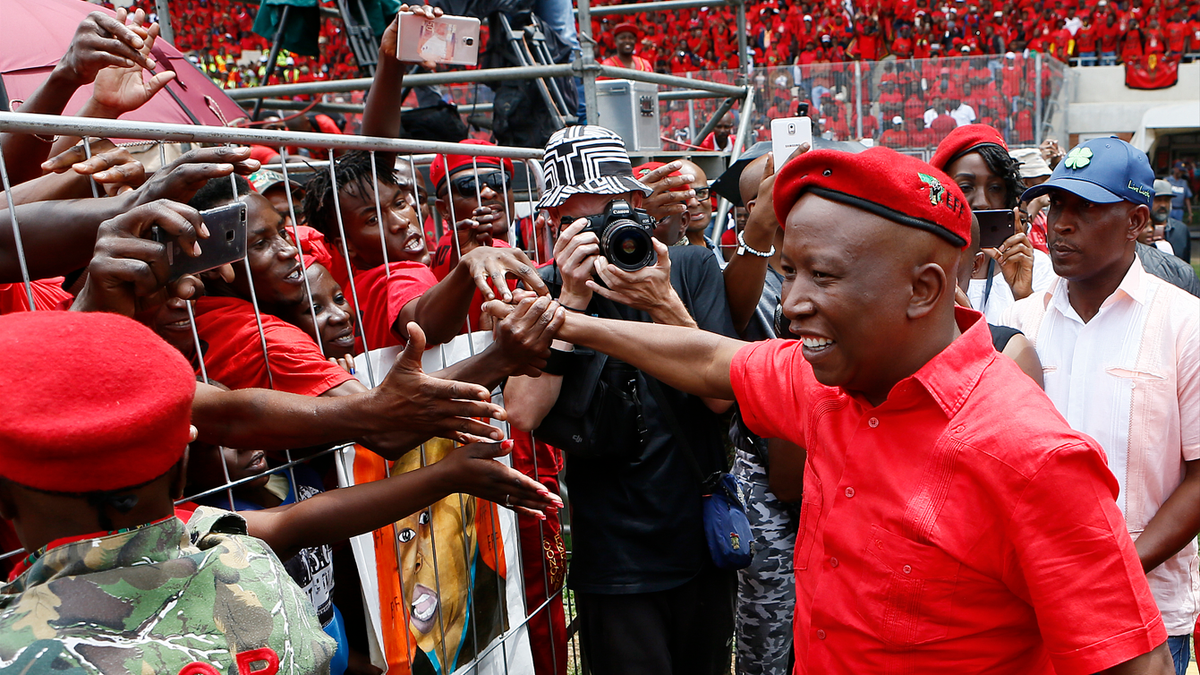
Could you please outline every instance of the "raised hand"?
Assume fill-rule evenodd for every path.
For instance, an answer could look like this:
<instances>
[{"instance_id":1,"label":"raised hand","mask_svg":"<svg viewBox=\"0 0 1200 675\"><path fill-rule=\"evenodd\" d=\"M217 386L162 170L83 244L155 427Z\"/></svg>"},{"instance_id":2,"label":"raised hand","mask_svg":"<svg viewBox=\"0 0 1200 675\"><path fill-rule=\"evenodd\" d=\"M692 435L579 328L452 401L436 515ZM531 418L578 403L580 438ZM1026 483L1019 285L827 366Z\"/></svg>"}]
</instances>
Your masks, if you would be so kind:
<instances>
[{"instance_id":1,"label":"raised hand","mask_svg":"<svg viewBox=\"0 0 1200 675\"><path fill-rule=\"evenodd\" d=\"M138 109L176 77L176 72L168 70L155 74L149 79L144 79L142 65L137 62L126 66L111 65L101 70L95 77L92 96L88 106L89 116L116 118L124 113ZM158 23L153 23L146 31L139 53L148 60L152 60L150 53L161 29Z\"/></svg>"},{"instance_id":2,"label":"raised hand","mask_svg":"<svg viewBox=\"0 0 1200 675\"><path fill-rule=\"evenodd\" d=\"M433 19L443 16L443 9L427 5L414 5L402 4L396 19L391 22L381 38L379 51L381 58L386 58L392 60L397 60L399 14L409 13L413 14L419 19ZM426 70L435 70L438 64L427 61L419 64Z\"/></svg>"},{"instance_id":3,"label":"raised hand","mask_svg":"<svg viewBox=\"0 0 1200 675\"><path fill-rule=\"evenodd\" d=\"M497 346L497 356L511 364L511 373L539 377L548 359L552 340L565 319L565 311L548 296L539 296L527 291L517 291L517 302L510 313L495 324L494 333Z\"/></svg>"},{"instance_id":4,"label":"raised hand","mask_svg":"<svg viewBox=\"0 0 1200 675\"><path fill-rule=\"evenodd\" d=\"M141 204L164 198L187 203L210 179L228 176L233 173L248 175L259 169L261 165L257 160L250 159L250 149L245 147L229 147L221 146L193 150L181 156L160 170L138 190L137 204Z\"/></svg>"},{"instance_id":5,"label":"raised hand","mask_svg":"<svg viewBox=\"0 0 1200 675\"><path fill-rule=\"evenodd\" d=\"M127 68L136 66L150 70L156 68L156 61L147 53L141 53L146 41L131 27L124 24L129 13L124 9L117 9L115 18L99 11L90 13L79 25L66 53L54 68L65 82L76 87L92 83L103 69L112 66ZM139 9L134 16L136 24L144 20L144 14Z\"/></svg>"},{"instance_id":6,"label":"raised hand","mask_svg":"<svg viewBox=\"0 0 1200 675\"><path fill-rule=\"evenodd\" d=\"M480 437L500 440L503 436L500 430L474 418L503 420L507 417L503 408L491 402L489 390L479 385L436 378L424 373L420 359L425 349L425 333L414 321L407 325L409 339L405 348L379 386L370 392L374 398L373 409L386 418L405 421L405 430L417 436L432 437L436 436L462 441L470 441Z\"/></svg>"},{"instance_id":7,"label":"raised hand","mask_svg":"<svg viewBox=\"0 0 1200 675\"><path fill-rule=\"evenodd\" d=\"M554 513L563 506L561 499L552 493L542 484L494 460L510 453L515 445L511 439L498 443L473 443L459 447L432 466L439 467L446 472L448 484L453 492L462 492L507 507L524 514L544 520L547 512Z\"/></svg>"},{"instance_id":8,"label":"raised hand","mask_svg":"<svg viewBox=\"0 0 1200 675\"><path fill-rule=\"evenodd\" d=\"M459 264L467 266L467 270L486 301L497 298L497 292L504 301L511 302L513 297L506 281L507 276L511 275L523 282L526 288L540 295L548 295L548 289L537 273L528 257L520 250L509 248L478 247L462 256Z\"/></svg>"}]
</instances>

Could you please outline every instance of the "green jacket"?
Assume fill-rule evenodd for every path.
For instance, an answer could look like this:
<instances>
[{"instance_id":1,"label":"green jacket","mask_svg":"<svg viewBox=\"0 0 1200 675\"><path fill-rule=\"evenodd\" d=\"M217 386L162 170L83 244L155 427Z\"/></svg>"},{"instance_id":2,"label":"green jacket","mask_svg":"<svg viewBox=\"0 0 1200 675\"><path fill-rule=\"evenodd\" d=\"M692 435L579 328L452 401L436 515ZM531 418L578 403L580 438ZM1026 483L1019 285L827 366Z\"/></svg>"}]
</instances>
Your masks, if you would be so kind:
<instances>
[{"instance_id":1,"label":"green jacket","mask_svg":"<svg viewBox=\"0 0 1200 675\"><path fill-rule=\"evenodd\" d=\"M176 517L129 532L72 542L50 549L12 583L0 585L0 672L28 675L120 674L139 675L269 675L273 659L277 661L279 674L327 673L336 643L324 633L310 603L266 544L247 535L245 521L232 512L200 506L186 525Z\"/></svg>"}]
</instances>

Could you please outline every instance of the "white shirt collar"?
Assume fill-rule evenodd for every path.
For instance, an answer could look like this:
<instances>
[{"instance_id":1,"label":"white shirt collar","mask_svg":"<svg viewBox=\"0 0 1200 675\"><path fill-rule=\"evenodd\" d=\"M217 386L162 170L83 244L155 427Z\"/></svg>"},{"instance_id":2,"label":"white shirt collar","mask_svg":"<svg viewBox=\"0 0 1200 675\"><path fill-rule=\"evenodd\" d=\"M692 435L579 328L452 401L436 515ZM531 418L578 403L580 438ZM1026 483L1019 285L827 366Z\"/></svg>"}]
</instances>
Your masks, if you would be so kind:
<instances>
[{"instance_id":1,"label":"white shirt collar","mask_svg":"<svg viewBox=\"0 0 1200 675\"><path fill-rule=\"evenodd\" d=\"M1146 299L1148 273L1144 269L1135 253L1132 263L1126 273L1118 287L1101 305L1101 310L1123 298L1127 298L1140 304L1144 304ZM1062 315L1082 322L1074 308L1070 305L1068 290L1068 280L1060 277L1053 286L1047 292L1044 301L1047 310L1056 310Z\"/></svg>"}]
</instances>

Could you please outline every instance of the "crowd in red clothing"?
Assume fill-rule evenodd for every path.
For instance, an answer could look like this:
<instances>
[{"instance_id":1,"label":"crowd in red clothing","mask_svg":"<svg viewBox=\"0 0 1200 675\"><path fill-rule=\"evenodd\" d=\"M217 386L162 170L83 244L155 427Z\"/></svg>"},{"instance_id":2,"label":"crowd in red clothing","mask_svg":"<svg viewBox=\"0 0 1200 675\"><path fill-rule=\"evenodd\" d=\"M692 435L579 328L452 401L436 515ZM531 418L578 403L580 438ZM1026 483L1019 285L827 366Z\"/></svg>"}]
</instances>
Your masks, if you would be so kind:
<instances>
[{"instance_id":1,"label":"crowd in red clothing","mask_svg":"<svg viewBox=\"0 0 1200 675\"><path fill-rule=\"evenodd\" d=\"M1125 61L1151 53L1178 58L1200 51L1200 6L1177 0L1056 0L1047 3L1033 0L957 0L939 3L933 0L870 0L849 5L833 0L769 0L748 5L748 34L752 60L757 67L878 60L890 54L902 59L947 55L1002 55L1008 52L1038 51L1062 60L1091 58L1093 63L1104 53ZM725 7L642 14L638 55L650 61L658 71L674 73L738 69L736 18L733 7ZM604 54L613 53L616 44L611 29L626 19L618 17L593 20L593 30Z\"/></svg>"}]
</instances>

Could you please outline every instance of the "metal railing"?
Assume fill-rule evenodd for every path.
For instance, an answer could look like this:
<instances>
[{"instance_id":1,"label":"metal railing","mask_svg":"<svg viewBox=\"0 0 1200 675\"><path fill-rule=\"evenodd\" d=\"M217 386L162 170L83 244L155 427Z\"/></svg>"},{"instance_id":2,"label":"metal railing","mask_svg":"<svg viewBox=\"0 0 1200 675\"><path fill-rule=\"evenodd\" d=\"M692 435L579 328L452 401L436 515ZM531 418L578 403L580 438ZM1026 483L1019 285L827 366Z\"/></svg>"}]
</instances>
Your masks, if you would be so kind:
<instances>
[{"instance_id":1,"label":"metal railing","mask_svg":"<svg viewBox=\"0 0 1200 675\"><path fill-rule=\"evenodd\" d=\"M257 144L277 148L285 161L275 166L287 176L291 170L302 166L310 170L328 172L336 196L338 189L333 165L327 161L294 162L289 159L288 148L298 147L339 151L357 150L371 152L373 176L383 169L374 165L377 152L398 153L398 160L415 173L420 165L436 161L438 154L503 157L515 160L528 185L523 206L525 214L531 218L534 212L535 188L543 184L540 165L541 150L510 147L497 147L346 135L331 135L270 130L162 124L16 113L0 113L0 131L36 134L150 140L162 145L171 141L198 144ZM564 602L570 615L574 612L563 586L554 587L544 563L540 566L546 597L521 608L522 616L509 615L499 628L492 626L485 631L473 606L477 600L468 587L464 598L469 608L470 623L462 628L480 636L494 633L498 636L485 645L476 643L477 653L468 663L460 663L444 650L439 654L435 648L431 656L443 665L442 672L461 669L471 672L486 665L488 672L508 672L514 654L526 653L529 648L527 630L530 620L549 621L549 608ZM0 151L0 171L8 207L7 214L0 215L9 221L22 262L21 271L32 309L35 301L28 285L33 281L25 264L17 209L13 208L12 192L4 156ZM293 458L290 451L284 453L285 461L268 472L289 476L294 490L296 482L293 472L297 466L331 454L343 463L352 445L340 444L304 458ZM538 522L538 540L523 547L515 544L516 559L507 558L508 580L513 584L523 573L522 550L542 552L549 537L556 536ZM234 481L229 479L229 468L222 453L226 481L222 484L188 496L186 500L227 495L230 507L235 508L233 489L259 476ZM537 644L533 649L550 649L555 662L571 653L573 671L581 672L578 649L562 635L557 635L547 644ZM270 378L271 349L261 327L264 314L251 285L250 301L258 326L263 358ZM368 350L379 345L370 345L362 321L364 310L351 274L347 295L353 296L361 345ZM520 537L514 514L501 513L498 507L492 507L498 521L495 531L503 527ZM295 226L298 207L289 189L287 211L292 217L291 237L299 241ZM374 385L382 379L384 373L373 368L369 357L366 361L367 384ZM433 589L441 599L461 590L445 587L436 576ZM540 233L531 227L533 239L533 256L543 249L538 240L550 235L549 229ZM355 269L345 246L332 253L350 270ZM188 302L192 339L200 345L196 316ZM442 625L438 628L438 644L446 644L448 635L458 627ZM199 368L202 379L208 379L204 351L198 349ZM389 660L406 659L411 670L415 654L388 654ZM394 523L385 537L399 545L399 531ZM534 478L542 475L535 447L532 460ZM397 587L405 594L404 571L401 565ZM424 188L414 187L414 200L419 204L422 200ZM517 213L509 213L512 229L521 226ZM499 601L505 608L513 604L504 595L502 582ZM0 561L18 555L20 551L0 552ZM312 292L306 281L304 286L308 304L312 306ZM470 534L464 521L461 534L464 545ZM450 205L449 223L454 224L453 199L447 199ZM344 232L340 211L335 207L339 230ZM423 445L420 451L420 466L427 464ZM387 247L381 236L380 245L386 262ZM373 191L376 210L381 209L377 191ZM461 508L465 508L462 496L453 496ZM318 334L313 336L319 349L322 341ZM570 530L563 510L563 527ZM473 354L475 340L469 340L470 349ZM503 189L510 190L513 176ZM402 597L411 606L413 597ZM396 630L410 630L407 623ZM298 254L303 265L304 255L302 251ZM465 561L470 552L462 552ZM244 269L250 273L248 260Z\"/></svg>"}]
</instances>

